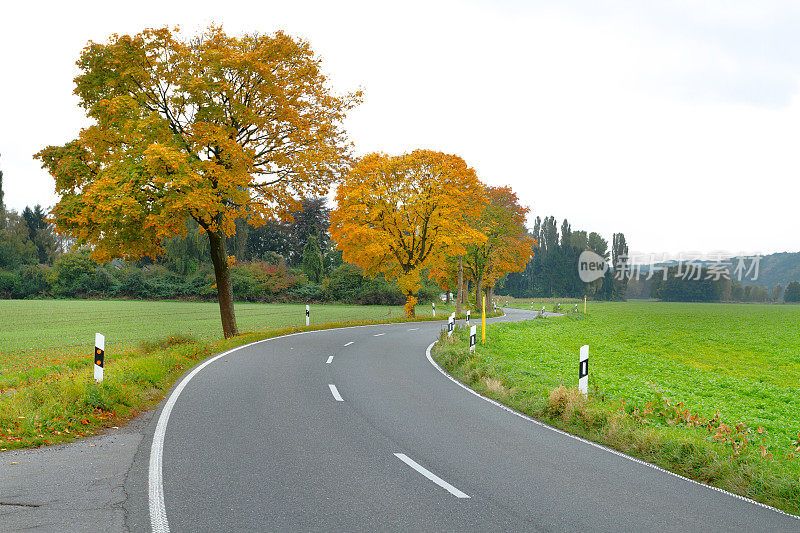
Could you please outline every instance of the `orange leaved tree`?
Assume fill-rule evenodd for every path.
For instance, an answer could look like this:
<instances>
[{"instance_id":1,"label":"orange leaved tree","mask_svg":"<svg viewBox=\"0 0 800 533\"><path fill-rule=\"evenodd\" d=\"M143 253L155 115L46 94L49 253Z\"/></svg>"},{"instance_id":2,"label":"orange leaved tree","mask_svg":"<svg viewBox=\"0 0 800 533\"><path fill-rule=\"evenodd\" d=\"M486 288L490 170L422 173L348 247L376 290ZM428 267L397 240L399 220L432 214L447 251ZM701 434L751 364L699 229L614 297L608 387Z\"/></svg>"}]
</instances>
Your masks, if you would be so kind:
<instances>
[{"instance_id":1,"label":"orange leaved tree","mask_svg":"<svg viewBox=\"0 0 800 533\"><path fill-rule=\"evenodd\" d=\"M112 36L107 44L90 43L81 53L75 93L94 124L80 131L78 138L62 146L48 146L36 155L54 178L60 199L52 212L58 229L77 238L77 244L91 244L96 260L159 255L164 238L186 234L186 219L193 218L208 237L217 286L223 332L226 337L237 335L225 239L234 233L237 217L257 227L274 218L288 219L301 197L322 195L348 167L350 146L341 125L347 111L360 101L360 92L336 97L331 91L309 44L280 32L270 35L227 36L220 27L210 26L201 36L181 41L176 29L148 29L134 36Z\"/></svg>"},{"instance_id":2,"label":"orange leaved tree","mask_svg":"<svg viewBox=\"0 0 800 533\"><path fill-rule=\"evenodd\" d=\"M407 154L396 156L370 154L361 159L345 177L337 190L337 208L332 212L330 232L343 254L343 260L360 266L368 276L383 273L386 279L396 279L407 300L404 311L412 318L422 270L443 263L447 257L463 253L465 244L483 241L484 236L469 224L470 211L479 211L483 201L483 188L474 171L458 156L427 150L416 150Z\"/></svg>"},{"instance_id":3,"label":"orange leaved tree","mask_svg":"<svg viewBox=\"0 0 800 533\"><path fill-rule=\"evenodd\" d=\"M474 219L473 223L476 229L485 235L486 239L482 242L467 246L467 252L464 258L464 271L474 281L475 287L476 305L480 306L480 292L484 289L490 289L504 275L511 272L522 272L533 255L534 239L528 236L525 221L529 209L520 205L517 197L510 187L496 187L486 186L485 190L486 204L479 216Z\"/></svg>"}]
</instances>

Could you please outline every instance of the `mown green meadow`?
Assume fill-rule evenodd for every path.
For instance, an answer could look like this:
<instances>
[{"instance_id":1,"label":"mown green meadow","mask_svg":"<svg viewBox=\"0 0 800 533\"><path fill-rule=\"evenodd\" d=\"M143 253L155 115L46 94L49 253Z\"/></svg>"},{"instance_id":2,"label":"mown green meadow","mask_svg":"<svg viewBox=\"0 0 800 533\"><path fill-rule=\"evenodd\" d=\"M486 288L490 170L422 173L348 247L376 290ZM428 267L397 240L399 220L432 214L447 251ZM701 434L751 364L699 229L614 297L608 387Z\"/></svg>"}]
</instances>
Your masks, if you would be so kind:
<instances>
[{"instance_id":1,"label":"mown green meadow","mask_svg":"<svg viewBox=\"0 0 800 533\"><path fill-rule=\"evenodd\" d=\"M649 302L602 303L589 301L589 314L573 313L574 303L564 317L490 326L486 346L479 346L476 357L463 356L467 336L460 330L456 344L443 344L435 356L446 368L473 387L542 419L690 476L796 512L800 511L800 329L800 305L692 304ZM586 343L590 346L589 398L585 401L575 395L579 348ZM529 302L517 301L515 307L530 308Z\"/></svg>"}]
</instances>

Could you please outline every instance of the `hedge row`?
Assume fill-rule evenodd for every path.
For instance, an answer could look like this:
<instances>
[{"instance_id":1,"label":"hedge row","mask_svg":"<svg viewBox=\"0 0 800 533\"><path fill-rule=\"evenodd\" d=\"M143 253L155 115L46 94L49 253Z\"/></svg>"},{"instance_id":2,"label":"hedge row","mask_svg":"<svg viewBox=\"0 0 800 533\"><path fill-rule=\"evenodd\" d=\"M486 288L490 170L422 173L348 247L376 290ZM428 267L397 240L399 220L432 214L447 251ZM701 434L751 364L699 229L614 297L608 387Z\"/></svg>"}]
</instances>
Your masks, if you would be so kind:
<instances>
[{"instance_id":1,"label":"hedge row","mask_svg":"<svg viewBox=\"0 0 800 533\"><path fill-rule=\"evenodd\" d=\"M99 265L90 258L87 252L79 251L65 254L51 267L44 265L29 265L10 271L0 271L0 298L118 298L215 300L217 296L216 283L211 266L202 266L190 275L180 275L161 265L138 267L114 263ZM394 283L378 278L371 280L363 277L361 270L352 265L344 264L334 269L322 284L309 283L299 270L290 269L284 264L275 265L261 262L238 263L231 268L231 278L234 297L237 301L264 302L317 302L330 301L366 305L402 305L405 299ZM433 285L425 285L417 297L422 301L430 301L438 297L439 289Z\"/></svg>"}]
</instances>

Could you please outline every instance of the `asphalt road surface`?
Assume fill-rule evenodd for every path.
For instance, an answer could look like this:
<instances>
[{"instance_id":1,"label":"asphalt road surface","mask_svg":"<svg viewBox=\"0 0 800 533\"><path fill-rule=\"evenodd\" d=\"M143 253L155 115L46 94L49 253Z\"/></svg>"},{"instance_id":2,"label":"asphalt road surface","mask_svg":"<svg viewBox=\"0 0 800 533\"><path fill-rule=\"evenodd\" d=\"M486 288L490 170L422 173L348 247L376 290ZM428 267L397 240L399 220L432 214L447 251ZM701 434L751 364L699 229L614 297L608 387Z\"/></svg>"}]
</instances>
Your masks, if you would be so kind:
<instances>
[{"instance_id":1,"label":"asphalt road surface","mask_svg":"<svg viewBox=\"0 0 800 533\"><path fill-rule=\"evenodd\" d=\"M145 426L121 488L124 527L134 531L350 531L373 530L434 531L800 531L799 519L690 481L539 424L475 395L446 376L425 356L442 323L412 323L321 331L269 340L220 356L188 375ZM504 320L528 319L536 313L508 310Z\"/></svg>"}]
</instances>

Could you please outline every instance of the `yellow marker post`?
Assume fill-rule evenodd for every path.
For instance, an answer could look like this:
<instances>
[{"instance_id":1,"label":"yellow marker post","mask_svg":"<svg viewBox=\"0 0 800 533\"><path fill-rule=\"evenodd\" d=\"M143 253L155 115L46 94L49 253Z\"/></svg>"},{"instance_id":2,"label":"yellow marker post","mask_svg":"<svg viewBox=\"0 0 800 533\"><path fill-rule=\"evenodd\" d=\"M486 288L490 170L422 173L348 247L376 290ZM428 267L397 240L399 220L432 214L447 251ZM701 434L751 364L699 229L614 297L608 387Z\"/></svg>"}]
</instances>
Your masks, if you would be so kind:
<instances>
[{"instance_id":1,"label":"yellow marker post","mask_svg":"<svg viewBox=\"0 0 800 533\"><path fill-rule=\"evenodd\" d=\"M587 312L587 298L585 295L584 300L584 314L588 313Z\"/></svg>"},{"instance_id":2,"label":"yellow marker post","mask_svg":"<svg viewBox=\"0 0 800 533\"><path fill-rule=\"evenodd\" d=\"M486 332L486 297L487 296L483 295L482 302L482 343L485 344Z\"/></svg>"}]
</instances>

